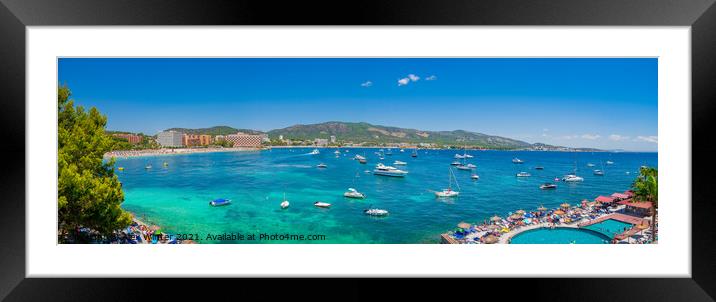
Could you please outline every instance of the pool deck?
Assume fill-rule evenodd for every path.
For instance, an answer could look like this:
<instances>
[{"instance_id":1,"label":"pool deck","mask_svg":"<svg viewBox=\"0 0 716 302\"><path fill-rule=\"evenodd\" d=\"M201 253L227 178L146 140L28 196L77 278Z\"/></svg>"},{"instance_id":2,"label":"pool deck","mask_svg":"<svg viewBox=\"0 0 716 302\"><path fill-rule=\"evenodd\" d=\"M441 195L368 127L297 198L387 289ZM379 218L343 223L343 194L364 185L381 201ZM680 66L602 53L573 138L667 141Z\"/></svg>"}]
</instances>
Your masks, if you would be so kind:
<instances>
[{"instance_id":1,"label":"pool deck","mask_svg":"<svg viewBox=\"0 0 716 302\"><path fill-rule=\"evenodd\" d=\"M599 217L595 219L587 221L578 225L579 227L583 227L595 224L611 219L635 225L641 224L645 222L644 219L632 216L619 213L613 213L603 216Z\"/></svg>"}]
</instances>

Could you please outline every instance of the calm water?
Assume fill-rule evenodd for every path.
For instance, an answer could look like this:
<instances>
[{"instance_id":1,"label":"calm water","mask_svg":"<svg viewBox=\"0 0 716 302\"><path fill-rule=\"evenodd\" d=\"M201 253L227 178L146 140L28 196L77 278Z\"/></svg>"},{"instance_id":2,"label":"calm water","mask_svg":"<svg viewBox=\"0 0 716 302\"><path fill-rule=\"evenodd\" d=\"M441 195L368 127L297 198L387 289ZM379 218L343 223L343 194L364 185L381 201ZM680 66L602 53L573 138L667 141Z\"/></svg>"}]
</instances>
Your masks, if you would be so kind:
<instances>
[{"instance_id":1,"label":"calm water","mask_svg":"<svg viewBox=\"0 0 716 302\"><path fill-rule=\"evenodd\" d=\"M632 224L612 219L608 219L601 222L585 227L585 228L600 232L612 238L616 235L624 232L626 228L630 229L632 226Z\"/></svg>"},{"instance_id":2,"label":"calm water","mask_svg":"<svg viewBox=\"0 0 716 302\"><path fill-rule=\"evenodd\" d=\"M469 171L454 170L461 193L459 197L450 199L436 199L431 190L441 190L447 186L450 165L456 150L420 150L418 158L410 158L410 150L393 149L393 154L380 161L374 153L377 149L347 149L338 159L333 153L334 149L323 149L319 155L306 155L311 149L276 149L257 152L227 152L118 159L116 166L125 168L117 172L125 192L123 207L147 222L157 224L170 233L198 233L203 239L208 232L215 235L224 233L313 234L326 235L326 241L279 242L288 243L439 243L439 234L452 229L461 221L475 222L482 221L495 214L502 216L517 209L534 210L541 204L553 208L564 202L576 204L581 200L628 189L641 165L657 166L657 153L577 153L555 152L470 151L475 157L467 161L477 165L478 182L471 180ZM396 159L407 162L403 169L411 172L404 178L377 176L363 171L373 169L378 162L391 165ZM578 175L585 178L584 182L571 184L559 182L556 190L543 191L538 188L540 184L574 171L576 161ZM390 211L389 217L377 218L364 215L361 211L370 205ZM351 186L368 195L364 200L349 199L341 196ZM208 202L217 198L229 198L234 203L224 207L209 207ZM334 204L330 209L317 208L312 205L316 200ZM368 163L362 164L350 159L356 154L366 155ZM279 209L284 192L291 205L287 210ZM514 175L522 170L533 174L527 178L518 178ZM594 176L591 169L604 169L606 176ZM524 160L525 164L512 164L513 156ZM268 241L239 241L235 243L264 243ZM315 168L318 163L328 164L326 169ZM533 170L536 165L544 166L544 170ZM608 160L614 161L613 165L600 164ZM145 170L146 164L153 164L153 169ZM586 167L587 163L595 163L595 168Z\"/></svg>"}]
</instances>

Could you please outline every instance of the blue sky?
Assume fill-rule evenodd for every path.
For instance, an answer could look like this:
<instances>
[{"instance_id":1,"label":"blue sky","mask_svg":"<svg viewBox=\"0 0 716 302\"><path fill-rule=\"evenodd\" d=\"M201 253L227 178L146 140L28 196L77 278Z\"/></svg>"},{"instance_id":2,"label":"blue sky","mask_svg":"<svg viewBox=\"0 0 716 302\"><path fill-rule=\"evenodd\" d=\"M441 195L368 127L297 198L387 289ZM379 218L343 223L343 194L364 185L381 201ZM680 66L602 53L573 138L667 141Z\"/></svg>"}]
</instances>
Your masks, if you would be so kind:
<instances>
[{"instance_id":1,"label":"blue sky","mask_svg":"<svg viewBox=\"0 0 716 302\"><path fill-rule=\"evenodd\" d=\"M641 58L610 59L534 58L384 58L284 59L151 58L143 59L61 58L59 62L59 83L69 85L77 104L96 107L108 117L108 129L154 134L170 127L200 128L221 125L262 130L269 130L293 125L331 121L367 122L381 125L430 130L466 130L536 142L576 147L653 151L657 150L657 59Z\"/></svg>"}]
</instances>

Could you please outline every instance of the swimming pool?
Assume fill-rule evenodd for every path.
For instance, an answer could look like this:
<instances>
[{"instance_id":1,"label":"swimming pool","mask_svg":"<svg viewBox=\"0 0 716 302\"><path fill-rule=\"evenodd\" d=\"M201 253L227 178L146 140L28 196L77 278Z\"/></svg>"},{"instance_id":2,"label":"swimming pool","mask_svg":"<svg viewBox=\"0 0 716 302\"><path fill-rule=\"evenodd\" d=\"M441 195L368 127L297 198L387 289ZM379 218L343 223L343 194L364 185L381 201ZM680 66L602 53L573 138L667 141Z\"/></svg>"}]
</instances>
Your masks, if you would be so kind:
<instances>
[{"instance_id":1,"label":"swimming pool","mask_svg":"<svg viewBox=\"0 0 716 302\"><path fill-rule=\"evenodd\" d=\"M537 228L539 229L529 230L518 234L512 238L510 243L515 244L568 244L572 243L579 244L602 244L609 243L611 238L599 232L585 229L567 228L557 228L553 229L547 228Z\"/></svg>"},{"instance_id":2,"label":"swimming pool","mask_svg":"<svg viewBox=\"0 0 716 302\"><path fill-rule=\"evenodd\" d=\"M599 232L608 236L612 238L616 235L624 232L626 227L628 229L632 228L632 224L612 219L608 219L601 222L588 226L584 227L584 229L588 229Z\"/></svg>"}]
</instances>

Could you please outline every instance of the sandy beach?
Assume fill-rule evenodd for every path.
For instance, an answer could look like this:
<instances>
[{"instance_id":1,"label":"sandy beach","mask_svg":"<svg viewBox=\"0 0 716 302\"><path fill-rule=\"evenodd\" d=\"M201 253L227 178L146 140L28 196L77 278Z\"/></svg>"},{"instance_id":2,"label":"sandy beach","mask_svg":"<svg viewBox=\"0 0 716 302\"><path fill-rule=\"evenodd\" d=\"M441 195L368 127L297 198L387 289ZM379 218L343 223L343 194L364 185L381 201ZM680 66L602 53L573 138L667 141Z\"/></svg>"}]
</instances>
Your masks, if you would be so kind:
<instances>
[{"instance_id":1,"label":"sandy beach","mask_svg":"<svg viewBox=\"0 0 716 302\"><path fill-rule=\"evenodd\" d=\"M104 154L104 158L129 158L134 157L157 156L177 155L199 153L229 152L237 152L258 151L262 149L254 148L182 148L180 149L156 149L134 150L124 150L112 151Z\"/></svg>"}]
</instances>

